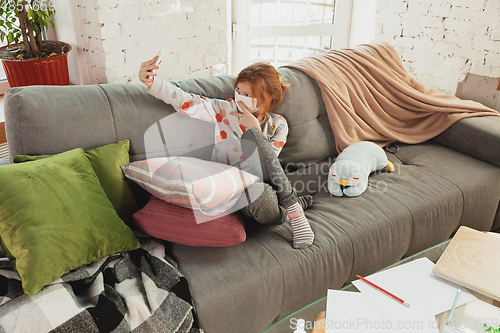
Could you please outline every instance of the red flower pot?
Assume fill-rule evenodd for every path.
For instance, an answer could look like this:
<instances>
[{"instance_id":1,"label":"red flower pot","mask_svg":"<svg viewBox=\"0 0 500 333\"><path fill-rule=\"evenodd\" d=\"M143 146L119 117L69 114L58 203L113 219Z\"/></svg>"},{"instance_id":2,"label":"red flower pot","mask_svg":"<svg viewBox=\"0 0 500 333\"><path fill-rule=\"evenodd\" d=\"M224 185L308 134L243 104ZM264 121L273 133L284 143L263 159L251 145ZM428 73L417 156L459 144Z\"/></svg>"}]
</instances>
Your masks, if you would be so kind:
<instances>
[{"instance_id":1,"label":"red flower pot","mask_svg":"<svg viewBox=\"0 0 500 333\"><path fill-rule=\"evenodd\" d=\"M67 55L72 48L69 44L61 42L56 42L59 43L66 44L70 49L64 54L45 59L27 60L17 60L1 59L10 87L34 85L69 85L69 75L67 59ZM2 49L7 47L5 45Z\"/></svg>"}]
</instances>

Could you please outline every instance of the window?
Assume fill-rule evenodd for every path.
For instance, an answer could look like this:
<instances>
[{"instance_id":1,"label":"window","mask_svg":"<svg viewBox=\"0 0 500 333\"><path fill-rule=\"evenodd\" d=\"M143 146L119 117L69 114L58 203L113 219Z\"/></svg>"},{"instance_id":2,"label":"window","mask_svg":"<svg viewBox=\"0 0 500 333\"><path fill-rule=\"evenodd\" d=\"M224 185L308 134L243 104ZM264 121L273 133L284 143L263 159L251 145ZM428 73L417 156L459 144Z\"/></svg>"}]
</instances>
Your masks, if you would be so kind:
<instances>
[{"instance_id":1,"label":"window","mask_svg":"<svg viewBox=\"0 0 500 333\"><path fill-rule=\"evenodd\" d=\"M236 74L244 67L251 63L258 61L268 61L276 67L291 63L306 56L321 53L332 48L348 47L352 4L352 0L232 0L233 30L232 73Z\"/></svg>"}]
</instances>

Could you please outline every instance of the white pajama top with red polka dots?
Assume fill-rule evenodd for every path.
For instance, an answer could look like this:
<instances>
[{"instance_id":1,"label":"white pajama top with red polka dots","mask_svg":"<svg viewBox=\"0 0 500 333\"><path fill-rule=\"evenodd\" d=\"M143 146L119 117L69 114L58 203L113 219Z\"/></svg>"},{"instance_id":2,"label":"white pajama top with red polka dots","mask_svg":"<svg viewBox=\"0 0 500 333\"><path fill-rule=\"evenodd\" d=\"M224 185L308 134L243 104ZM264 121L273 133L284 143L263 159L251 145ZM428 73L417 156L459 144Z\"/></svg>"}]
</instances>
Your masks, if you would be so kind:
<instances>
[{"instance_id":1,"label":"white pajama top with red polka dots","mask_svg":"<svg viewBox=\"0 0 500 333\"><path fill-rule=\"evenodd\" d=\"M211 160L235 166L241 163L244 158L241 151L241 136L246 128L240 125L237 117L229 114L229 112L238 112L236 104L233 99L224 100L218 99L211 99L194 94L188 93L166 81L155 78L151 88L148 88L148 93L165 102L173 106L176 111L194 118L210 122L215 124L215 143ZM278 114L268 113L260 124L262 132L269 142L278 156L287 139L288 131L288 126L284 117Z\"/></svg>"}]
</instances>

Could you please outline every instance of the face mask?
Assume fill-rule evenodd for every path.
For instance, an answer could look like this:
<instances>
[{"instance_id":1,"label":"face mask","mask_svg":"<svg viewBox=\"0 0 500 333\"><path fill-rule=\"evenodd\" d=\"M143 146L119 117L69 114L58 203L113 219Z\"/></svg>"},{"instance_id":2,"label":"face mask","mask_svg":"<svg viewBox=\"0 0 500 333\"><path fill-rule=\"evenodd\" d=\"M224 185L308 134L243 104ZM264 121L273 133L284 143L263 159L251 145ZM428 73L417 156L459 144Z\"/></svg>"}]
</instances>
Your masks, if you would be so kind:
<instances>
[{"instance_id":1,"label":"face mask","mask_svg":"<svg viewBox=\"0 0 500 333\"><path fill-rule=\"evenodd\" d=\"M257 103L257 99L246 96L240 95L236 90L235 93L235 100L237 104L238 109L242 112L243 112L240 107L238 103L240 101L245 105L247 109L250 113L254 113L258 111L260 109L256 107Z\"/></svg>"}]
</instances>

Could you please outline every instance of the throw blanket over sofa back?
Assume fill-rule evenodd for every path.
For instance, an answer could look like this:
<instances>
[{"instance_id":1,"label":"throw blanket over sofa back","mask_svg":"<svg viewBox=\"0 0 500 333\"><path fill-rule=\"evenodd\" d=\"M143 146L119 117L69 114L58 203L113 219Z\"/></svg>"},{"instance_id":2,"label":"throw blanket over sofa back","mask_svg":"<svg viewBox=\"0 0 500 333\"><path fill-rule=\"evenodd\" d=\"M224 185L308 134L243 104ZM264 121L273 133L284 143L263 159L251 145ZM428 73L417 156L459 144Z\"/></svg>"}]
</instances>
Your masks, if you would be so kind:
<instances>
[{"instance_id":1,"label":"throw blanket over sofa back","mask_svg":"<svg viewBox=\"0 0 500 333\"><path fill-rule=\"evenodd\" d=\"M331 50L321 55L304 58L289 66L301 70L316 80L320 88L328 114L329 121L334 133L337 151L340 152L351 144L361 141L371 141L383 146L391 142L398 141L411 144L424 142L441 133L458 120L472 116L499 115L496 111L476 102L464 100L435 91L412 79L405 69L398 55L389 43L361 45L353 49Z\"/></svg>"}]
</instances>

